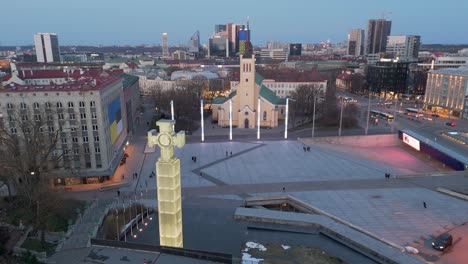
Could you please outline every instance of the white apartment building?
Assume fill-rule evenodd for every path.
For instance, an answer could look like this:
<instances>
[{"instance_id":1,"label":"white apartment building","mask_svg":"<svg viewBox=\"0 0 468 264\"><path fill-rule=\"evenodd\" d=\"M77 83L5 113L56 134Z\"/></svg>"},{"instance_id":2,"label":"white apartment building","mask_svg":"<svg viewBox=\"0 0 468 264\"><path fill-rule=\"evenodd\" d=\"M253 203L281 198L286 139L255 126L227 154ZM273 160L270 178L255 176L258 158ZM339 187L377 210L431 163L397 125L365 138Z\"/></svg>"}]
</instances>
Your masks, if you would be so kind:
<instances>
[{"instance_id":1,"label":"white apartment building","mask_svg":"<svg viewBox=\"0 0 468 264\"><path fill-rule=\"evenodd\" d=\"M282 49L262 49L260 52L259 56L262 58L270 58L274 60L288 61L287 60L288 56L288 52L286 50Z\"/></svg>"},{"instance_id":2,"label":"white apartment building","mask_svg":"<svg viewBox=\"0 0 468 264\"><path fill-rule=\"evenodd\" d=\"M426 107L434 111L444 113L449 113L452 115L459 116L464 119L468 119L468 66L455 68L449 68L437 70L433 70L428 73L426 92L424 99Z\"/></svg>"},{"instance_id":3,"label":"white apartment building","mask_svg":"<svg viewBox=\"0 0 468 264\"><path fill-rule=\"evenodd\" d=\"M348 44L347 55L358 56L360 56L364 55L365 30L361 29L352 29L348 37Z\"/></svg>"},{"instance_id":4,"label":"white apartment building","mask_svg":"<svg viewBox=\"0 0 468 264\"><path fill-rule=\"evenodd\" d=\"M58 37L56 33L36 33L34 36L34 40L36 52L37 60L39 62L60 62L60 49L58 41Z\"/></svg>"},{"instance_id":5,"label":"white apartment building","mask_svg":"<svg viewBox=\"0 0 468 264\"><path fill-rule=\"evenodd\" d=\"M386 53L387 55L393 58L399 58L403 60L417 59L419 51L420 43L420 36L410 35L401 35L397 36L387 36Z\"/></svg>"},{"instance_id":6,"label":"white apartment building","mask_svg":"<svg viewBox=\"0 0 468 264\"><path fill-rule=\"evenodd\" d=\"M102 182L112 176L119 165L127 139L127 120L123 90L122 78L112 76L83 79L72 83L39 85L9 83L0 92L0 115L3 119L3 126L12 134L19 133L17 118L24 120L46 121L41 129L41 133L58 133L59 140L52 155L63 155L62 167L53 171L55 184L70 184Z\"/></svg>"}]
</instances>

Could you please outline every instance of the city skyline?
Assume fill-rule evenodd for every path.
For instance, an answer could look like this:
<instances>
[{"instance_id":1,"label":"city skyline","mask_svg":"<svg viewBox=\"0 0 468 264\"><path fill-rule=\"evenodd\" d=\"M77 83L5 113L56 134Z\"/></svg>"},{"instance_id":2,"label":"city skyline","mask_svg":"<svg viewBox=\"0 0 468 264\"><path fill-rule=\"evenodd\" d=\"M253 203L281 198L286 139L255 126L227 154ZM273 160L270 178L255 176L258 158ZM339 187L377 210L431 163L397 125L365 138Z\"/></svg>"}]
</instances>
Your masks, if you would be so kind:
<instances>
[{"instance_id":1,"label":"city skyline","mask_svg":"<svg viewBox=\"0 0 468 264\"><path fill-rule=\"evenodd\" d=\"M45 2L38 2L30 0L20 0L7 3L4 10L22 10L21 16L16 12L3 12L4 21L14 21L10 29L3 27L0 46L33 45L33 35L38 32L53 32L59 35L61 45L122 45L161 44L161 33L168 32L168 45L186 44L195 31L200 30L201 44L206 44L216 25L230 23L245 24L249 15L253 44L262 45L269 41L278 41L286 43L316 43L329 40L334 43L346 41L349 31L354 28L366 28L368 19L379 19L383 17L392 21L392 35L420 35L423 43L430 44L468 44L468 35L462 33L464 24L468 23L468 19L462 12L468 9L468 3L451 0L445 1L443 6L439 6L435 0L409 2L400 0L382 3L372 0L362 0L358 5L352 2L336 0L324 2L315 2L300 0L291 5L275 2L266 2L255 3L245 0L238 0L235 5L220 5L218 1L208 0L201 4L186 0L180 0L176 3L170 2L156 3L144 0L139 5L129 6L122 0L113 1L112 4L87 0L67 3L65 7L59 0L49 0ZM174 9L177 5L185 8Z\"/></svg>"}]
</instances>

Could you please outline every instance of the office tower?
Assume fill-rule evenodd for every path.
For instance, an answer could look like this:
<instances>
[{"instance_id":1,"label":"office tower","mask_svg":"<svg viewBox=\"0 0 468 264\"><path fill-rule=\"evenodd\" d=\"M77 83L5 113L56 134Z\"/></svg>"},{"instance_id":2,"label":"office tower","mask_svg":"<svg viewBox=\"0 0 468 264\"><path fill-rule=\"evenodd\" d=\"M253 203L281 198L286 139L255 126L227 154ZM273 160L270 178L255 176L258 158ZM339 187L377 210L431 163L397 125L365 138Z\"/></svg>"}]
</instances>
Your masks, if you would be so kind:
<instances>
[{"instance_id":1,"label":"office tower","mask_svg":"<svg viewBox=\"0 0 468 264\"><path fill-rule=\"evenodd\" d=\"M35 47L36 51L37 59L38 62L60 62L60 49L58 41L58 37L56 33L36 33L34 36Z\"/></svg>"},{"instance_id":2,"label":"office tower","mask_svg":"<svg viewBox=\"0 0 468 264\"><path fill-rule=\"evenodd\" d=\"M366 48L366 54L375 54L385 52L386 48L387 37L391 34L391 22L384 19L372 19L368 21L367 33Z\"/></svg>"},{"instance_id":3,"label":"office tower","mask_svg":"<svg viewBox=\"0 0 468 264\"><path fill-rule=\"evenodd\" d=\"M227 34L224 34L227 32L222 32L212 36L209 40L209 56L228 57L229 57L230 53L229 44L229 40Z\"/></svg>"},{"instance_id":4,"label":"office tower","mask_svg":"<svg viewBox=\"0 0 468 264\"><path fill-rule=\"evenodd\" d=\"M291 43L289 47L289 55L292 56L301 56L302 52L302 44L298 43Z\"/></svg>"},{"instance_id":5,"label":"office tower","mask_svg":"<svg viewBox=\"0 0 468 264\"><path fill-rule=\"evenodd\" d=\"M217 24L219 25L215 25L215 33L219 33L225 31L226 31L227 25Z\"/></svg>"},{"instance_id":6,"label":"office tower","mask_svg":"<svg viewBox=\"0 0 468 264\"><path fill-rule=\"evenodd\" d=\"M348 40L348 47L347 54L350 55L356 56L360 56L364 55L364 41L365 31L362 29L352 29L349 35Z\"/></svg>"},{"instance_id":7,"label":"office tower","mask_svg":"<svg viewBox=\"0 0 468 264\"><path fill-rule=\"evenodd\" d=\"M239 50L238 50L240 55L252 54L253 50L252 43L251 45L249 22L249 18L247 18L247 25L246 27L242 26L242 28L239 32L238 37L239 46Z\"/></svg>"},{"instance_id":8,"label":"office tower","mask_svg":"<svg viewBox=\"0 0 468 264\"><path fill-rule=\"evenodd\" d=\"M162 33L162 57L167 58L169 57L168 43L167 34L168 33Z\"/></svg>"},{"instance_id":9,"label":"office tower","mask_svg":"<svg viewBox=\"0 0 468 264\"><path fill-rule=\"evenodd\" d=\"M399 36L388 36L387 41L386 50L386 54L391 57L395 58L406 59L417 58L419 50L420 44L420 36L410 35L401 35Z\"/></svg>"}]
</instances>

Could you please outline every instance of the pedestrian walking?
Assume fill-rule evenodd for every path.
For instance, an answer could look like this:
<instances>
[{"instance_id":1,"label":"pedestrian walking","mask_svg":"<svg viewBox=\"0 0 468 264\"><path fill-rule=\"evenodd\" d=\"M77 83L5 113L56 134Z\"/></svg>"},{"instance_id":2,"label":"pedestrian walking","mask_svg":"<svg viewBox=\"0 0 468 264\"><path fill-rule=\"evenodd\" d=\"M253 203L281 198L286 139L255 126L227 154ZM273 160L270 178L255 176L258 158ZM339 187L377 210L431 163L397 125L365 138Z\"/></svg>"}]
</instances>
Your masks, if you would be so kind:
<instances>
[{"instance_id":1,"label":"pedestrian walking","mask_svg":"<svg viewBox=\"0 0 468 264\"><path fill-rule=\"evenodd\" d=\"M306 147L304 145L303 148L304 152L306 152Z\"/></svg>"},{"instance_id":2,"label":"pedestrian walking","mask_svg":"<svg viewBox=\"0 0 468 264\"><path fill-rule=\"evenodd\" d=\"M228 157L228 151L226 151L226 157Z\"/></svg>"},{"instance_id":3,"label":"pedestrian walking","mask_svg":"<svg viewBox=\"0 0 468 264\"><path fill-rule=\"evenodd\" d=\"M308 152L310 152L310 146L308 146L307 149Z\"/></svg>"},{"instance_id":4,"label":"pedestrian walking","mask_svg":"<svg viewBox=\"0 0 468 264\"><path fill-rule=\"evenodd\" d=\"M284 193L285 191L285 187L283 185L282 189Z\"/></svg>"},{"instance_id":5,"label":"pedestrian walking","mask_svg":"<svg viewBox=\"0 0 468 264\"><path fill-rule=\"evenodd\" d=\"M232 150L230 153L230 156L232 156Z\"/></svg>"},{"instance_id":6,"label":"pedestrian walking","mask_svg":"<svg viewBox=\"0 0 468 264\"><path fill-rule=\"evenodd\" d=\"M117 190L117 194L119 198L120 196L120 190Z\"/></svg>"},{"instance_id":7,"label":"pedestrian walking","mask_svg":"<svg viewBox=\"0 0 468 264\"><path fill-rule=\"evenodd\" d=\"M423 202L423 207L426 208L427 208L426 202L424 200Z\"/></svg>"},{"instance_id":8,"label":"pedestrian walking","mask_svg":"<svg viewBox=\"0 0 468 264\"><path fill-rule=\"evenodd\" d=\"M197 157L195 155L194 157L194 161L196 164L197 161Z\"/></svg>"}]
</instances>

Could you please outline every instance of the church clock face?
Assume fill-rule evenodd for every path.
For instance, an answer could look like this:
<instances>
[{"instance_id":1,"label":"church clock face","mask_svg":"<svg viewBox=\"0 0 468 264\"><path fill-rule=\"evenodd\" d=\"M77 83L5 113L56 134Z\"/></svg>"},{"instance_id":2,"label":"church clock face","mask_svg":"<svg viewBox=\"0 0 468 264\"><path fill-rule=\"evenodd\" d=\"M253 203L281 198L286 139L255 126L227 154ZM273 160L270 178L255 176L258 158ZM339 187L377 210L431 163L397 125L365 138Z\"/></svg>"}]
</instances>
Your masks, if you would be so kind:
<instances>
[{"instance_id":1,"label":"church clock face","mask_svg":"<svg viewBox=\"0 0 468 264\"><path fill-rule=\"evenodd\" d=\"M158 137L158 144L159 142L160 146L167 147L171 145L172 141L172 137L170 135L162 134Z\"/></svg>"}]
</instances>

